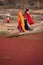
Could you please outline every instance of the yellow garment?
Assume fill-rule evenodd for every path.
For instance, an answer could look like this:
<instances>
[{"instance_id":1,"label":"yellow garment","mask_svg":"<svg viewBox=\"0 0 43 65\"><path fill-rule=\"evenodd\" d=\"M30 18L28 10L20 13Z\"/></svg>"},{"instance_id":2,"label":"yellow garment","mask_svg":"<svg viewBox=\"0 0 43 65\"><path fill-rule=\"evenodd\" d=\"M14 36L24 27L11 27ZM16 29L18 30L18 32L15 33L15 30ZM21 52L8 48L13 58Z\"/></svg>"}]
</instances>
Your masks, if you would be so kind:
<instances>
[{"instance_id":1,"label":"yellow garment","mask_svg":"<svg viewBox=\"0 0 43 65\"><path fill-rule=\"evenodd\" d=\"M24 31L26 31L24 26L25 26L24 22L24 18L21 11L20 10L18 14L19 18L18 21L19 19L23 30ZM19 25L19 20L18 23Z\"/></svg>"}]
</instances>

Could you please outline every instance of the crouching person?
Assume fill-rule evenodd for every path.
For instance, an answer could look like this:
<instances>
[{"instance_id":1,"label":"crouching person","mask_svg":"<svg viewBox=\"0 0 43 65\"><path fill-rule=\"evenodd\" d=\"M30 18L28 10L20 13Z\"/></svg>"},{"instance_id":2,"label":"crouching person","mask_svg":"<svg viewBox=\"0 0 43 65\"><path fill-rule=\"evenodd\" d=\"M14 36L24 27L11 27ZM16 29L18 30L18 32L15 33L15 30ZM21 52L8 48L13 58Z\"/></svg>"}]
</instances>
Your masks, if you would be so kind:
<instances>
[{"instance_id":1,"label":"crouching person","mask_svg":"<svg viewBox=\"0 0 43 65\"><path fill-rule=\"evenodd\" d=\"M9 23L10 23L10 15L8 13L7 16L6 22Z\"/></svg>"}]
</instances>

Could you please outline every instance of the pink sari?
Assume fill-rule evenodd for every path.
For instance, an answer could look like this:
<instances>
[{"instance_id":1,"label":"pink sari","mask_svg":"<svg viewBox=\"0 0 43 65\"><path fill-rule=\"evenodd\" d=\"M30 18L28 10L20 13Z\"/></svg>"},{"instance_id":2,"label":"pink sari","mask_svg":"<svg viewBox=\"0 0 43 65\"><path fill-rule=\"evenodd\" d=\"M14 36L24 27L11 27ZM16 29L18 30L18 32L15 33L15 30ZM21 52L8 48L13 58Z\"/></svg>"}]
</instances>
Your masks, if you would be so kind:
<instances>
[{"instance_id":1,"label":"pink sari","mask_svg":"<svg viewBox=\"0 0 43 65\"><path fill-rule=\"evenodd\" d=\"M24 16L27 20L30 25L34 24L34 22L31 17L29 13L25 12Z\"/></svg>"}]
</instances>

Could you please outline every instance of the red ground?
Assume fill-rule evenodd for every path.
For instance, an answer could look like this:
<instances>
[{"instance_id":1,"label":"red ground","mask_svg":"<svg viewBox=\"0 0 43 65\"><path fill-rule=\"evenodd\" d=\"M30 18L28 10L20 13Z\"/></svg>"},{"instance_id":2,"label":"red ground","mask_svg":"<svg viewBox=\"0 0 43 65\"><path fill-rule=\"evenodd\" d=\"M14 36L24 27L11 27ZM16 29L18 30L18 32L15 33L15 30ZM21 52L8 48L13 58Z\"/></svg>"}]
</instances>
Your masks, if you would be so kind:
<instances>
[{"instance_id":1,"label":"red ground","mask_svg":"<svg viewBox=\"0 0 43 65\"><path fill-rule=\"evenodd\" d=\"M0 65L43 65L43 34L36 34L32 35L30 35L29 34L27 39L27 35L24 40L23 38L25 37L21 38L23 37L15 38L0 38ZM33 38L34 36L34 40ZM29 37L30 36L30 39ZM38 39L37 40L37 38L38 38Z\"/></svg>"}]
</instances>

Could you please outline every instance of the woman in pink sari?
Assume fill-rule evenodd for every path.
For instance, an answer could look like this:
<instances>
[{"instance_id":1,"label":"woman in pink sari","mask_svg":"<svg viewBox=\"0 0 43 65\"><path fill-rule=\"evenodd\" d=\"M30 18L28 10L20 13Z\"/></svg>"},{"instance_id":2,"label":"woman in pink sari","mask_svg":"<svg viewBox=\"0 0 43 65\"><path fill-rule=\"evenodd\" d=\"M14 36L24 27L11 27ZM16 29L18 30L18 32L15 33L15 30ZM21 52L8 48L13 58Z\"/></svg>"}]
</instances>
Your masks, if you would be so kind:
<instances>
[{"instance_id":1,"label":"woman in pink sari","mask_svg":"<svg viewBox=\"0 0 43 65\"><path fill-rule=\"evenodd\" d=\"M27 20L30 25L34 24L34 20L33 22L32 18L29 13L28 9L27 8L24 14L24 16Z\"/></svg>"}]
</instances>

